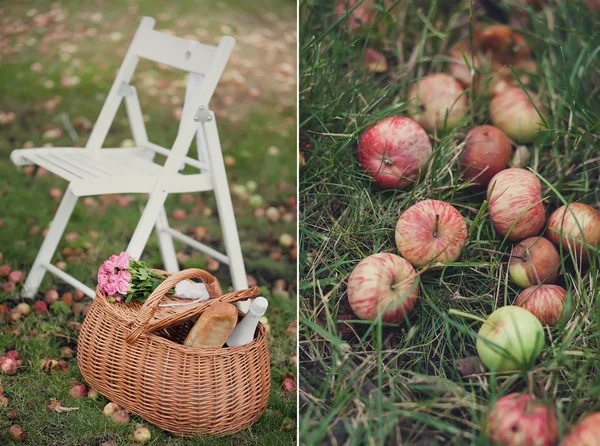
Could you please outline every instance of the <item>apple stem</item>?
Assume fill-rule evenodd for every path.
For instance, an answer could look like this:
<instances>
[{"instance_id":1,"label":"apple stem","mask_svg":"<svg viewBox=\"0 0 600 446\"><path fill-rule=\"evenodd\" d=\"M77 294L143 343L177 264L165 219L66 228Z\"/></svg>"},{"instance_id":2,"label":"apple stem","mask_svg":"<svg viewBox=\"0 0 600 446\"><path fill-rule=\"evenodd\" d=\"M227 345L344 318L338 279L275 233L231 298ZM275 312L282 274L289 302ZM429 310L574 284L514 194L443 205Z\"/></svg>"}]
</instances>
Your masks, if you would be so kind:
<instances>
[{"instance_id":1,"label":"apple stem","mask_svg":"<svg viewBox=\"0 0 600 446\"><path fill-rule=\"evenodd\" d=\"M434 230L433 235L435 237L439 236L438 235L439 225L439 218L440 218L439 214L436 214L436 221Z\"/></svg>"},{"instance_id":2,"label":"apple stem","mask_svg":"<svg viewBox=\"0 0 600 446\"><path fill-rule=\"evenodd\" d=\"M478 250L507 257L511 257L523 261L527 261L527 258L523 256L519 256L511 255L510 253L506 253L490 249L478 247L474 247L472 248Z\"/></svg>"},{"instance_id":3,"label":"apple stem","mask_svg":"<svg viewBox=\"0 0 600 446\"><path fill-rule=\"evenodd\" d=\"M464 317L464 318L476 320L480 322L484 323L488 322L486 320L478 316L477 316L464 312L454 309L450 309L448 314Z\"/></svg>"}]
</instances>

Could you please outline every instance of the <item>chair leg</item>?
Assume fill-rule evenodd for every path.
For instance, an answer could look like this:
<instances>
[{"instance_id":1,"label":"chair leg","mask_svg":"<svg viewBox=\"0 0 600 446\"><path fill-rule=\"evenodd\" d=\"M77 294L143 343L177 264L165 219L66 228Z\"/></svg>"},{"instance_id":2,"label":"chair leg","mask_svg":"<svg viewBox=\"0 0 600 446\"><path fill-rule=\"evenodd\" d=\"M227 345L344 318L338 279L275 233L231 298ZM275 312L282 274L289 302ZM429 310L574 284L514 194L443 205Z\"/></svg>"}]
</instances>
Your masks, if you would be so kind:
<instances>
[{"instance_id":1,"label":"chair leg","mask_svg":"<svg viewBox=\"0 0 600 446\"><path fill-rule=\"evenodd\" d=\"M167 188L161 184L157 184L155 191L151 192L148 201L136 228L127 248L127 252L134 258L139 259L143 251L151 233L157 222L161 211L168 195Z\"/></svg>"},{"instance_id":2,"label":"chair leg","mask_svg":"<svg viewBox=\"0 0 600 446\"><path fill-rule=\"evenodd\" d=\"M228 183L217 129L214 120L209 121L204 124L209 156L213 175L214 189L221 226L226 252L230 262L230 270L234 290L239 290L248 288L247 280L235 217Z\"/></svg>"},{"instance_id":3,"label":"chair leg","mask_svg":"<svg viewBox=\"0 0 600 446\"><path fill-rule=\"evenodd\" d=\"M164 206L159 213L155 226L162 258L165 270L171 273L175 273L179 271L179 266L177 260L172 236L164 231L169 225L167 215Z\"/></svg>"},{"instance_id":4,"label":"chair leg","mask_svg":"<svg viewBox=\"0 0 600 446\"><path fill-rule=\"evenodd\" d=\"M60 204L47 234L24 284L22 292L22 296L28 298L33 298L37 292L46 272L44 265L50 262L77 202L77 198L71 191L70 187L68 187Z\"/></svg>"}]
</instances>

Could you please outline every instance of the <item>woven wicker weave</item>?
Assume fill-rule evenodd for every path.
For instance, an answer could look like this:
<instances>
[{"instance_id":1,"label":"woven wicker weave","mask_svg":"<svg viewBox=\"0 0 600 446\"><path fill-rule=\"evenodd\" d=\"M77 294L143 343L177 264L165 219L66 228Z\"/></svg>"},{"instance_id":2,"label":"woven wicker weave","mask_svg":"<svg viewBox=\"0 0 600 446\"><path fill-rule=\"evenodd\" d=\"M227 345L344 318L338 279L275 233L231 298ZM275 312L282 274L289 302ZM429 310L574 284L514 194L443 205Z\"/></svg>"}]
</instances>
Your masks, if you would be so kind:
<instances>
[{"instance_id":1,"label":"woven wicker weave","mask_svg":"<svg viewBox=\"0 0 600 446\"><path fill-rule=\"evenodd\" d=\"M110 304L104 295L98 293L84 322L79 339L77 359L82 374L87 383L110 400L162 429L184 436L232 434L246 428L258 420L266 408L270 387L270 365L264 325L259 324L255 338L251 343L234 348L200 349L180 345L197 316L215 302L234 302L258 296L258 287L222 295L217 281L213 276L201 270L190 269L170 276L155 291L144 304ZM187 307L157 307L170 299L166 294L177 282L191 278L200 278L207 286L212 299Z\"/></svg>"}]
</instances>

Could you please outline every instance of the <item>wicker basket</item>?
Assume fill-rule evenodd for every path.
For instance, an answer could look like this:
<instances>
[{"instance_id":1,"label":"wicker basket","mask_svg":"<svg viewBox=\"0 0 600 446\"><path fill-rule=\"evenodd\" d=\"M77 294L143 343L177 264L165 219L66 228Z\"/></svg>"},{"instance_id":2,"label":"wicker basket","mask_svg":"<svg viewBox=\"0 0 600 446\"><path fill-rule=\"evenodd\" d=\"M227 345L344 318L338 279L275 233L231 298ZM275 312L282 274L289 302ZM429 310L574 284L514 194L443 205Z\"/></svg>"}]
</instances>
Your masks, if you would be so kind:
<instances>
[{"instance_id":1,"label":"wicker basket","mask_svg":"<svg viewBox=\"0 0 600 446\"><path fill-rule=\"evenodd\" d=\"M201 349L184 346L173 341L182 341L199 314L215 302L234 302L258 296L258 287L222 295L218 281L211 275L199 269L188 269L167 278L144 303L110 304L104 295L98 293L84 322L79 339L77 359L82 375L89 385L112 401L160 428L181 436L232 434L246 428L258 420L266 408L270 387L270 365L264 325L259 323L255 339L251 343L233 348ZM189 278L200 278L206 285L212 299L194 305L178 307L158 307L172 298L165 294L177 283Z\"/></svg>"}]
</instances>

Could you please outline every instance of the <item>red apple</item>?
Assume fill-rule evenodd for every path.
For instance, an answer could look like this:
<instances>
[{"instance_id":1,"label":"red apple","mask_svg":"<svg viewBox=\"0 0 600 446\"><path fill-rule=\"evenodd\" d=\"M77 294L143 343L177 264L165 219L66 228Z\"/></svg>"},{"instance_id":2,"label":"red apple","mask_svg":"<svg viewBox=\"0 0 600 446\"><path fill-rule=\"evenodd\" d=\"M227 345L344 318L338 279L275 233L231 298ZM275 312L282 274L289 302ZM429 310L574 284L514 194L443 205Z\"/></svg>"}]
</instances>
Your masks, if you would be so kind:
<instances>
[{"instance_id":1,"label":"red apple","mask_svg":"<svg viewBox=\"0 0 600 446\"><path fill-rule=\"evenodd\" d=\"M409 262L399 256L389 253L378 253L363 259L353 270L348 281L348 300L354 312L361 320L375 320L382 311L382 322L399 323L412 311L418 296L418 277Z\"/></svg>"},{"instance_id":2,"label":"red apple","mask_svg":"<svg viewBox=\"0 0 600 446\"><path fill-rule=\"evenodd\" d=\"M53 304L54 302L58 301L59 297L59 295L57 291L53 289L50 289L45 292L44 299L44 301L49 305Z\"/></svg>"},{"instance_id":3,"label":"red apple","mask_svg":"<svg viewBox=\"0 0 600 446\"><path fill-rule=\"evenodd\" d=\"M460 160L460 167L463 172L464 177L471 180L474 185L487 186L491 178L499 172L506 168L512 154L512 148L511 143L507 136L498 128L488 125L483 125L475 127L469 131L465 139L465 145Z\"/></svg>"},{"instance_id":4,"label":"red apple","mask_svg":"<svg viewBox=\"0 0 600 446\"><path fill-rule=\"evenodd\" d=\"M590 414L589 414L572 429L569 435L564 438L560 444L560 446L600 446L600 412L595 412Z\"/></svg>"},{"instance_id":5,"label":"red apple","mask_svg":"<svg viewBox=\"0 0 600 446\"><path fill-rule=\"evenodd\" d=\"M563 318L565 309L565 304L567 293L565 289L557 285L534 285L522 291L518 296L515 302L515 305L523 307L535 315L543 325L554 326Z\"/></svg>"},{"instance_id":6,"label":"red apple","mask_svg":"<svg viewBox=\"0 0 600 446\"><path fill-rule=\"evenodd\" d=\"M558 423L555 410L546 405L527 394L511 393L497 400L491 411L489 421L489 430L491 439L502 446L553 446L558 438Z\"/></svg>"},{"instance_id":7,"label":"red apple","mask_svg":"<svg viewBox=\"0 0 600 446\"><path fill-rule=\"evenodd\" d=\"M595 255L592 251L587 249L582 243L582 241L594 247L600 247L600 212L585 204L579 203L571 203L567 206L562 206L553 212L550 217L548 223L548 228L546 232L547 237L556 245L562 245L563 249L571 251L578 257L587 260L589 255Z\"/></svg>"},{"instance_id":8,"label":"red apple","mask_svg":"<svg viewBox=\"0 0 600 446\"><path fill-rule=\"evenodd\" d=\"M370 27L373 23L376 10L376 5L374 0L338 0L336 4L335 15L338 19L344 17L348 11L354 8L352 12L348 15L346 23L346 30L349 32L358 31L356 32L364 31ZM359 2L360 4L356 6Z\"/></svg>"},{"instance_id":9,"label":"red apple","mask_svg":"<svg viewBox=\"0 0 600 446\"><path fill-rule=\"evenodd\" d=\"M552 243L548 240L542 237L529 237L513 247L509 264L509 273L513 281L521 288L527 288L542 283L550 284L556 281L560 264L560 257L558 252Z\"/></svg>"},{"instance_id":10,"label":"red apple","mask_svg":"<svg viewBox=\"0 0 600 446\"><path fill-rule=\"evenodd\" d=\"M501 171L490 180L487 191L487 197L491 220L493 225L500 235L507 236L509 240L518 241L539 234L545 224L545 210L542 203L541 184L538 178L528 170L517 168L510 168Z\"/></svg>"},{"instance_id":11,"label":"red apple","mask_svg":"<svg viewBox=\"0 0 600 446\"><path fill-rule=\"evenodd\" d=\"M531 102L527 95L521 88L515 87L508 87L494 97L490 104L490 118L492 123L503 131L511 138L520 143L526 143L531 142L536 138L538 131L543 128L540 124L542 121L538 113L544 115L545 109L539 100L530 91Z\"/></svg>"},{"instance_id":12,"label":"red apple","mask_svg":"<svg viewBox=\"0 0 600 446\"><path fill-rule=\"evenodd\" d=\"M361 165L374 180L376 185L383 188L400 188L416 180L432 153L432 147L428 136L421 126L411 119L402 115L382 120L365 131L359 140L358 151L358 160Z\"/></svg>"},{"instance_id":13,"label":"red apple","mask_svg":"<svg viewBox=\"0 0 600 446\"><path fill-rule=\"evenodd\" d=\"M467 237L467 230L465 220L452 205L438 200L424 200L412 206L401 214L396 226L395 236L396 244L402 256L416 267L423 266L431 262L453 262L459 257Z\"/></svg>"},{"instance_id":14,"label":"red apple","mask_svg":"<svg viewBox=\"0 0 600 446\"><path fill-rule=\"evenodd\" d=\"M445 127L450 128L457 124L465 115L468 107L467 97L460 83L450 75L442 73L437 73L425 77L411 86L407 100L410 101L409 108L409 114L427 131L441 130Z\"/></svg>"}]
</instances>

